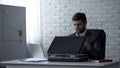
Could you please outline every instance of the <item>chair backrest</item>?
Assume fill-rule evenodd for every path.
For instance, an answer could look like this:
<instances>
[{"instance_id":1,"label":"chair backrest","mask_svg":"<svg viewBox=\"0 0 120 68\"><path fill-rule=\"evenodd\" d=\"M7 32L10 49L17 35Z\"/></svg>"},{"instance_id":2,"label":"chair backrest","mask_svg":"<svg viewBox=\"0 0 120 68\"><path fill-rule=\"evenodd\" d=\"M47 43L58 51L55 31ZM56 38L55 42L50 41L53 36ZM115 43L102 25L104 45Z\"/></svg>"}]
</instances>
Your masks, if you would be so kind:
<instances>
[{"instance_id":1,"label":"chair backrest","mask_svg":"<svg viewBox=\"0 0 120 68\"><path fill-rule=\"evenodd\" d=\"M101 41L101 55L99 59L105 59L105 53L106 41L106 35L104 31L105 30L99 29L88 29L91 31L97 33L99 32L100 33L99 37Z\"/></svg>"}]
</instances>

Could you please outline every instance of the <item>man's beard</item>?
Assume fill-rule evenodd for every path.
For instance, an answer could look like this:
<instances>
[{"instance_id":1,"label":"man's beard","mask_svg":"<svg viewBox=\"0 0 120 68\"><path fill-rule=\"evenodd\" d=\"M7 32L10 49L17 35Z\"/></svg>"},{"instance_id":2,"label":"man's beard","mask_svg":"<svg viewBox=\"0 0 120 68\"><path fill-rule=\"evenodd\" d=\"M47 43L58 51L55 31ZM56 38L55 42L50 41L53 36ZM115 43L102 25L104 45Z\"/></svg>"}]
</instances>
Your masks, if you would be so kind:
<instances>
[{"instance_id":1,"label":"man's beard","mask_svg":"<svg viewBox=\"0 0 120 68\"><path fill-rule=\"evenodd\" d=\"M77 29L76 32L79 33L83 33L84 32L86 28L81 28L83 29Z\"/></svg>"}]
</instances>

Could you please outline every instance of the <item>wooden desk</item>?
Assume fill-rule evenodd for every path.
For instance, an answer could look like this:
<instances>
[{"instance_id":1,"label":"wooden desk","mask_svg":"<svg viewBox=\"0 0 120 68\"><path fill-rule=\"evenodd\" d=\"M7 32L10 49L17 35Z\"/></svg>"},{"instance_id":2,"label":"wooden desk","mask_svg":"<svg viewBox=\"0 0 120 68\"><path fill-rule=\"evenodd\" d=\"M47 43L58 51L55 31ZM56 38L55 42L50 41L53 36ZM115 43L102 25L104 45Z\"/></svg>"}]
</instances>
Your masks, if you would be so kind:
<instances>
[{"instance_id":1,"label":"wooden desk","mask_svg":"<svg viewBox=\"0 0 120 68\"><path fill-rule=\"evenodd\" d=\"M25 62L17 60L13 60L11 61L7 61L1 62L1 64L5 64L7 68L119 68L119 61L108 62L100 63L87 61L85 62L47 62L49 61L41 62Z\"/></svg>"}]
</instances>

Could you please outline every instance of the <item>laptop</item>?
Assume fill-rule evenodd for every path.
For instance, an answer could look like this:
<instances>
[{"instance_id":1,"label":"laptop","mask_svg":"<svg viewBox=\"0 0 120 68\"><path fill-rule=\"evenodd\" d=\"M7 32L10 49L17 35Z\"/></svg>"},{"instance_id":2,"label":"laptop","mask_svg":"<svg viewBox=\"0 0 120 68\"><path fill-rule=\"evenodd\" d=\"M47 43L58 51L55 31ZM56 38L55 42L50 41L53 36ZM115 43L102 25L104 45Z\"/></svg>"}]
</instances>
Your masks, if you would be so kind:
<instances>
[{"instance_id":1,"label":"laptop","mask_svg":"<svg viewBox=\"0 0 120 68\"><path fill-rule=\"evenodd\" d=\"M48 55L48 60L51 61L83 61L88 59L88 55L84 54L82 54L82 49L84 48L83 44L84 46L85 37L83 36L56 36L52 42L49 48L47 53Z\"/></svg>"},{"instance_id":2,"label":"laptop","mask_svg":"<svg viewBox=\"0 0 120 68\"><path fill-rule=\"evenodd\" d=\"M28 44L29 58L18 59L21 61L34 62L43 62L49 60L45 58L47 57L44 56L43 50L40 44L34 44L30 43L32 44Z\"/></svg>"}]
</instances>

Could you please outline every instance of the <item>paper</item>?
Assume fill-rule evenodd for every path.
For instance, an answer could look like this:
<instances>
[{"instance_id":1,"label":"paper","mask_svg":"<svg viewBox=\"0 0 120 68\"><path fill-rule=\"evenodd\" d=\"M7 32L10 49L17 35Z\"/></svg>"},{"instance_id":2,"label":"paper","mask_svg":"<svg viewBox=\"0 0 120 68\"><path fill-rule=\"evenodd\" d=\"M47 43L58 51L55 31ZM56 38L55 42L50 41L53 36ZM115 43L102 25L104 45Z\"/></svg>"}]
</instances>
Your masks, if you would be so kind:
<instances>
[{"instance_id":1,"label":"paper","mask_svg":"<svg viewBox=\"0 0 120 68\"><path fill-rule=\"evenodd\" d=\"M21 39L20 38L18 42L21 43L24 41Z\"/></svg>"},{"instance_id":2,"label":"paper","mask_svg":"<svg viewBox=\"0 0 120 68\"><path fill-rule=\"evenodd\" d=\"M7 9L5 9L4 12L5 14L9 14L9 10Z\"/></svg>"},{"instance_id":3,"label":"paper","mask_svg":"<svg viewBox=\"0 0 120 68\"><path fill-rule=\"evenodd\" d=\"M16 29L17 27L15 23L16 22L12 22L11 21L10 26L12 29Z\"/></svg>"},{"instance_id":4,"label":"paper","mask_svg":"<svg viewBox=\"0 0 120 68\"><path fill-rule=\"evenodd\" d=\"M20 59L20 61L24 61L31 62L40 62L47 61L47 59L39 58L28 58L26 59Z\"/></svg>"},{"instance_id":5,"label":"paper","mask_svg":"<svg viewBox=\"0 0 120 68\"><path fill-rule=\"evenodd\" d=\"M22 37L23 35L23 31L24 30L20 29L19 29L18 33L19 31L19 36Z\"/></svg>"}]
</instances>

